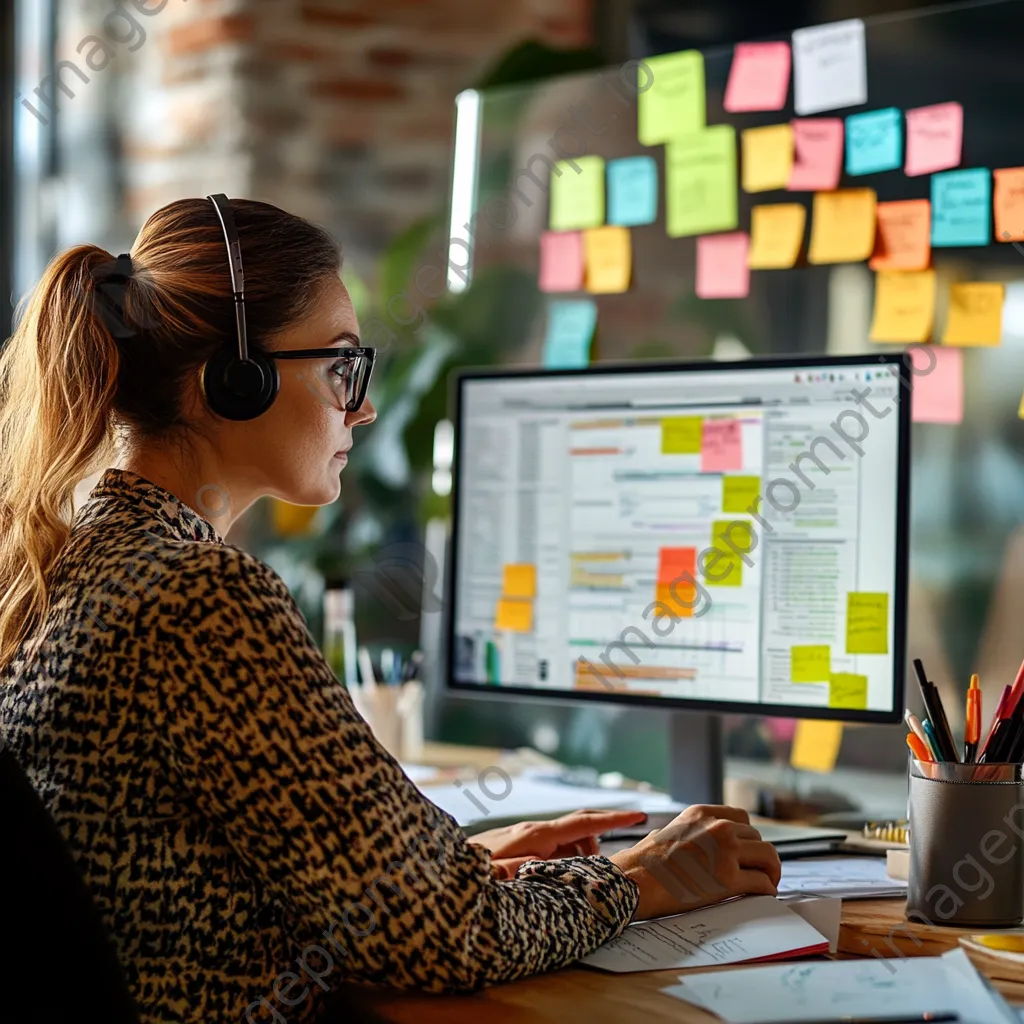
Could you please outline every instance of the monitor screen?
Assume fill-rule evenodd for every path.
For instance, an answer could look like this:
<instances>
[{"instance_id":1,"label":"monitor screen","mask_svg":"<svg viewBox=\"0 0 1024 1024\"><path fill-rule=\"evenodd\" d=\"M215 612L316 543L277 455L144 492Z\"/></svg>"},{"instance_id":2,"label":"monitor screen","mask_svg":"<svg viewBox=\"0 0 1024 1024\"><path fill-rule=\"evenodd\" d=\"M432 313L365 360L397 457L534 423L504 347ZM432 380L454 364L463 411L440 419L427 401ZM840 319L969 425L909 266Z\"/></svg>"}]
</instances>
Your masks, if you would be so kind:
<instances>
[{"instance_id":1,"label":"monitor screen","mask_svg":"<svg viewBox=\"0 0 1024 1024\"><path fill-rule=\"evenodd\" d=\"M453 528L448 573L448 683L456 691L620 702L783 716L896 722L902 714L906 588L910 376L901 352L875 356L764 359L730 363L601 365L578 371L469 371L456 380Z\"/></svg>"}]
</instances>

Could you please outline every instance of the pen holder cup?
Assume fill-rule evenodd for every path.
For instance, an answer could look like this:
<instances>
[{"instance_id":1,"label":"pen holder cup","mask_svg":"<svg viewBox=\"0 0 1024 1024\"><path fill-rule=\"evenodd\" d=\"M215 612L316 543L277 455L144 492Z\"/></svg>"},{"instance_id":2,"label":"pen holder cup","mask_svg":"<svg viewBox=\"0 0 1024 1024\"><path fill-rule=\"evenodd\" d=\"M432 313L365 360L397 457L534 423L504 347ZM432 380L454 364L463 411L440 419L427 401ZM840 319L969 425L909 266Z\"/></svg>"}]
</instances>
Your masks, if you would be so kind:
<instances>
[{"instance_id":1,"label":"pen holder cup","mask_svg":"<svg viewBox=\"0 0 1024 1024\"><path fill-rule=\"evenodd\" d=\"M908 810L910 857L907 918L935 926L998 928L1017 926L1024 920L1024 785L1019 764L971 764L910 761Z\"/></svg>"},{"instance_id":2,"label":"pen holder cup","mask_svg":"<svg viewBox=\"0 0 1024 1024\"><path fill-rule=\"evenodd\" d=\"M396 758L408 762L413 762L422 756L423 744L423 695L422 684L418 681L411 681L401 685L379 685L371 689L360 685L349 689L356 709L384 748Z\"/></svg>"}]
</instances>

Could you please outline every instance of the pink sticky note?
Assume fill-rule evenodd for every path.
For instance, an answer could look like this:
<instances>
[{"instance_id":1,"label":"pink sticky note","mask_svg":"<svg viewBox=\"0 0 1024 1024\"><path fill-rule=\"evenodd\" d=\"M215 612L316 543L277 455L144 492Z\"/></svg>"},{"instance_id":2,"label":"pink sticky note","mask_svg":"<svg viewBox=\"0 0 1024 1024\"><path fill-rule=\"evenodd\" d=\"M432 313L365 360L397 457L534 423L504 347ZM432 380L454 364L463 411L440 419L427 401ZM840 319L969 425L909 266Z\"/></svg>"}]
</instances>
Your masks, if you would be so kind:
<instances>
[{"instance_id":1,"label":"pink sticky note","mask_svg":"<svg viewBox=\"0 0 1024 1024\"><path fill-rule=\"evenodd\" d=\"M742 440L742 429L739 420L733 419L714 420L706 419L703 424L702 433L701 472L725 472L743 469Z\"/></svg>"},{"instance_id":2,"label":"pink sticky note","mask_svg":"<svg viewBox=\"0 0 1024 1024\"><path fill-rule=\"evenodd\" d=\"M540 246L540 262L539 287L542 292L569 292L581 290L583 282L583 249L581 232L556 232L546 231L541 233Z\"/></svg>"},{"instance_id":3,"label":"pink sticky note","mask_svg":"<svg viewBox=\"0 0 1024 1024\"><path fill-rule=\"evenodd\" d=\"M723 103L725 110L731 112L780 110L785 104L788 91L791 62L790 44L783 42L737 44L734 49L734 55Z\"/></svg>"},{"instance_id":4,"label":"pink sticky note","mask_svg":"<svg viewBox=\"0 0 1024 1024\"><path fill-rule=\"evenodd\" d=\"M964 392L963 373L963 353L960 348L930 345L909 347L913 366L911 381L913 389L912 398L912 418L913 422L928 423L959 424L963 419Z\"/></svg>"},{"instance_id":5,"label":"pink sticky note","mask_svg":"<svg viewBox=\"0 0 1024 1024\"><path fill-rule=\"evenodd\" d=\"M747 259L749 244L749 235L744 232L731 233L697 237L697 263L695 289L697 296L704 299L721 298L742 298L748 296L750 275Z\"/></svg>"},{"instance_id":6,"label":"pink sticky note","mask_svg":"<svg viewBox=\"0 0 1024 1024\"><path fill-rule=\"evenodd\" d=\"M791 190L810 191L830 191L837 188L842 170L844 138L844 121L839 118L816 118L812 119L796 119L791 122L794 134L794 159L787 188Z\"/></svg>"},{"instance_id":7,"label":"pink sticky note","mask_svg":"<svg viewBox=\"0 0 1024 1024\"><path fill-rule=\"evenodd\" d=\"M796 731L796 719L767 718L766 721L767 730L772 740L777 741L791 741Z\"/></svg>"},{"instance_id":8,"label":"pink sticky note","mask_svg":"<svg viewBox=\"0 0 1024 1024\"><path fill-rule=\"evenodd\" d=\"M916 176L956 167L960 164L961 156L963 125L963 110L961 104L956 102L948 102L906 111L906 150L905 173L909 176Z\"/></svg>"}]
</instances>

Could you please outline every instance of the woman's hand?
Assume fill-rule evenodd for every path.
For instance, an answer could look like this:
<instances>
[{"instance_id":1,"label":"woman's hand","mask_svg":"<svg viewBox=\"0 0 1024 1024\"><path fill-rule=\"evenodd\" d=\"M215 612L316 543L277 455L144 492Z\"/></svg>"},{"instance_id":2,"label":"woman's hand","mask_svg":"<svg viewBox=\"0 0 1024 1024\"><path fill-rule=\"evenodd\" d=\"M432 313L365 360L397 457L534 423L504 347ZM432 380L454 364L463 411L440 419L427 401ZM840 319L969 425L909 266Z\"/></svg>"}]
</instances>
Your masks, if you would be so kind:
<instances>
[{"instance_id":1,"label":"woman's hand","mask_svg":"<svg viewBox=\"0 0 1024 1024\"><path fill-rule=\"evenodd\" d=\"M469 842L486 848L492 852L492 869L498 878L511 878L522 864L532 860L546 860L564 857L597 855L599 851L598 836L611 830L641 824L647 819L646 813L638 811L584 811L575 812L550 821L525 822L480 833L470 838Z\"/></svg>"},{"instance_id":2,"label":"woman's hand","mask_svg":"<svg viewBox=\"0 0 1024 1024\"><path fill-rule=\"evenodd\" d=\"M639 887L640 899L634 920L670 915L714 904L738 895L753 894L776 895L781 875L781 863L774 847L761 839L745 811L733 807L694 805L681 812L668 826L654 831L633 847L609 857Z\"/></svg>"}]
</instances>

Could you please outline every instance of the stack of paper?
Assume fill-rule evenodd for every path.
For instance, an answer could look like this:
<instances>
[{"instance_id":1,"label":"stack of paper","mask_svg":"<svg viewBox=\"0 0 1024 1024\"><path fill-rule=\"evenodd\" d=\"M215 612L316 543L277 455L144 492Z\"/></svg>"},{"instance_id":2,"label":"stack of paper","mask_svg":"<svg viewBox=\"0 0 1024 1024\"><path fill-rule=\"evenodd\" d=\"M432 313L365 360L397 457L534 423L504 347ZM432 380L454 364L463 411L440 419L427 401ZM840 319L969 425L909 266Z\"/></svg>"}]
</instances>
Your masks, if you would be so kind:
<instances>
[{"instance_id":1,"label":"stack of paper","mask_svg":"<svg viewBox=\"0 0 1024 1024\"><path fill-rule=\"evenodd\" d=\"M782 877L778 888L779 896L795 894L839 897L847 899L897 897L906 897L907 881L889 878L886 872L886 860L881 857L855 856L832 856L784 861L782 867Z\"/></svg>"}]
</instances>

